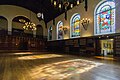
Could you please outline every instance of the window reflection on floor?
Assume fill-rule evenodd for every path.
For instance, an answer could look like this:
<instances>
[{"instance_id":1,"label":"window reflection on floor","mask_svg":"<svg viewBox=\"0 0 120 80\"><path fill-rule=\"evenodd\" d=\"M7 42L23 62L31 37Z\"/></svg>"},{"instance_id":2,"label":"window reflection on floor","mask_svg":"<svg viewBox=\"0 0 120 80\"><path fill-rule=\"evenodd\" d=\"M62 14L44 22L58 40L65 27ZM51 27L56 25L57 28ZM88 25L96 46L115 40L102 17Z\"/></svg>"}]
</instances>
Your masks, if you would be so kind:
<instances>
[{"instance_id":1,"label":"window reflection on floor","mask_svg":"<svg viewBox=\"0 0 120 80\"><path fill-rule=\"evenodd\" d=\"M42 80L40 79L45 80L53 80L66 79L71 76L73 75L82 73L90 70L98 66L103 65L102 63L95 62L82 59L74 59L74 58L69 60L69 59L57 61L56 59L60 58L59 57L63 58L68 58L69 57L68 55L65 57L65 55L55 54L36 54L28 52L29 53L15 53L18 54L22 55L21 54L23 55L21 56L16 57L17 60L33 60L42 61L42 59L49 59L48 61L52 62L50 61L52 60L56 60L55 62L51 63L48 62L47 64L42 64L41 66L41 61L40 63L39 61L40 65L34 66L35 67L31 68L30 73L30 77L34 78L32 79L35 80L40 80L38 79Z\"/></svg>"},{"instance_id":2,"label":"window reflection on floor","mask_svg":"<svg viewBox=\"0 0 120 80\"><path fill-rule=\"evenodd\" d=\"M38 66L32 69L31 75L33 79L38 79L53 80L66 79L68 77L72 75L82 73L90 70L91 69L104 64L100 63L98 63L86 60L80 59L73 59L75 60L71 60L59 62L50 64L47 64L43 66Z\"/></svg>"}]
</instances>

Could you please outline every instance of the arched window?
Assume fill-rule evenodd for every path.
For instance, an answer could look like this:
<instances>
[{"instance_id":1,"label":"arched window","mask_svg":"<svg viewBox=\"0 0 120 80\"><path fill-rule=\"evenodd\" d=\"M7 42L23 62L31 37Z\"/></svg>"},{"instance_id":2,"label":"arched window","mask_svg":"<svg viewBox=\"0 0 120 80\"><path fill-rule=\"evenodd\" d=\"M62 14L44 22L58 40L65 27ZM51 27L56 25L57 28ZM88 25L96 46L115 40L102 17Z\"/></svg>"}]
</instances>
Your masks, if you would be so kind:
<instances>
[{"instance_id":1,"label":"arched window","mask_svg":"<svg viewBox=\"0 0 120 80\"><path fill-rule=\"evenodd\" d=\"M70 24L70 28L71 26L70 31L70 37L72 38L76 37L80 37L80 15L77 13L75 14L71 17Z\"/></svg>"},{"instance_id":2,"label":"arched window","mask_svg":"<svg viewBox=\"0 0 120 80\"><path fill-rule=\"evenodd\" d=\"M102 2L100 2L100 5L99 3L95 10L95 20L94 18L95 22L94 29L94 34L97 35L106 34L115 33L115 2L111 0L112 1L105 0Z\"/></svg>"},{"instance_id":3,"label":"arched window","mask_svg":"<svg viewBox=\"0 0 120 80\"><path fill-rule=\"evenodd\" d=\"M50 26L48 30L48 40L52 40L52 26Z\"/></svg>"},{"instance_id":4,"label":"arched window","mask_svg":"<svg viewBox=\"0 0 120 80\"><path fill-rule=\"evenodd\" d=\"M58 40L63 39L63 22L61 21L60 20L57 24L57 38Z\"/></svg>"}]
</instances>

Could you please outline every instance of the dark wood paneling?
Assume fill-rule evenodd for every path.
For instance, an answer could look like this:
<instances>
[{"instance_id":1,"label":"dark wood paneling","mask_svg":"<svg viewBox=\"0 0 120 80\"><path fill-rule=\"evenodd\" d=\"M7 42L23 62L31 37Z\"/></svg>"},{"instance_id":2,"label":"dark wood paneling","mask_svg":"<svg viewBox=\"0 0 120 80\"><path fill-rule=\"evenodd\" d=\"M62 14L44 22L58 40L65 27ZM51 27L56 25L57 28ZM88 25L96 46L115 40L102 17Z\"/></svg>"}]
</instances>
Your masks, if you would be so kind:
<instances>
[{"instance_id":1,"label":"dark wood paneling","mask_svg":"<svg viewBox=\"0 0 120 80\"><path fill-rule=\"evenodd\" d=\"M45 43L46 41L42 39L38 38L28 37L14 36L10 36L6 35L7 36L0 36L0 50L41 50L45 49Z\"/></svg>"},{"instance_id":2,"label":"dark wood paneling","mask_svg":"<svg viewBox=\"0 0 120 80\"><path fill-rule=\"evenodd\" d=\"M61 52L65 52L73 54L83 55L87 56L85 55L90 55L95 53L95 49L94 46L95 42L94 38L90 38L92 37L88 38L78 38L65 40L55 41L49 41L48 44L48 50L51 51Z\"/></svg>"}]
</instances>

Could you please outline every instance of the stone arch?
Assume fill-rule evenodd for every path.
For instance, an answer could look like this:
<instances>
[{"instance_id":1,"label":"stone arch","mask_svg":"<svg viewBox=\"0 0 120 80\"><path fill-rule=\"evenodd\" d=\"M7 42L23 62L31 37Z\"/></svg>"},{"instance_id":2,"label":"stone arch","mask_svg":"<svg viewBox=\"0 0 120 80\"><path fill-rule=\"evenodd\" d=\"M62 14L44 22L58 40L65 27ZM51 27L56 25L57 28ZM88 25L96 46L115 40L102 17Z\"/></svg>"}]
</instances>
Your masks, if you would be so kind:
<instances>
[{"instance_id":1,"label":"stone arch","mask_svg":"<svg viewBox=\"0 0 120 80\"><path fill-rule=\"evenodd\" d=\"M0 32L6 32L7 34L8 26L8 22L7 18L3 17L5 16L0 16Z\"/></svg>"},{"instance_id":2,"label":"stone arch","mask_svg":"<svg viewBox=\"0 0 120 80\"><path fill-rule=\"evenodd\" d=\"M47 30L46 25L44 20L42 20L38 22L39 23L35 25L40 25L41 25L43 30L43 36L46 37L47 36L47 32L46 34ZM36 27L37 27L38 26L36 26Z\"/></svg>"},{"instance_id":3,"label":"stone arch","mask_svg":"<svg viewBox=\"0 0 120 80\"><path fill-rule=\"evenodd\" d=\"M25 33L32 34L34 32L30 31L27 31L23 29L23 27L25 24L25 22L29 22L30 21L27 17L23 16L17 16L13 18L12 23L12 32L15 33L19 33L17 34L21 33Z\"/></svg>"},{"instance_id":4,"label":"stone arch","mask_svg":"<svg viewBox=\"0 0 120 80\"><path fill-rule=\"evenodd\" d=\"M34 23L37 25L38 24L42 25L43 29L43 35L46 36L47 35L46 30L45 24L44 20L39 21L37 18L35 13L31 11L31 20L30 17L30 10L27 9L19 6L11 5L0 5L0 15L2 15L6 17L8 21L8 33L9 31L11 35L12 29L12 21L15 17L19 16L23 16L29 19ZM33 34L35 35L36 33L34 30Z\"/></svg>"},{"instance_id":5,"label":"stone arch","mask_svg":"<svg viewBox=\"0 0 120 80\"><path fill-rule=\"evenodd\" d=\"M44 26L40 25L35 26L37 27L36 34L38 36L43 36L43 27Z\"/></svg>"}]
</instances>

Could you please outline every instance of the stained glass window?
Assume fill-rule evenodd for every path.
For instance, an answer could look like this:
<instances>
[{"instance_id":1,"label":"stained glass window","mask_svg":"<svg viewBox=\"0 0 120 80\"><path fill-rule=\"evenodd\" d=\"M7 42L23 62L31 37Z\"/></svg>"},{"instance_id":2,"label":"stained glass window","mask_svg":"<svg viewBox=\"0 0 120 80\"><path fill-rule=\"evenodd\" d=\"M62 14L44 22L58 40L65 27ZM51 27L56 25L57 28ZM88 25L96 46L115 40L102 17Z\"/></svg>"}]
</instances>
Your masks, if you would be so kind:
<instances>
[{"instance_id":1,"label":"stained glass window","mask_svg":"<svg viewBox=\"0 0 120 80\"><path fill-rule=\"evenodd\" d=\"M61 21L60 20L57 24L57 39L63 39L63 22Z\"/></svg>"},{"instance_id":2,"label":"stained glass window","mask_svg":"<svg viewBox=\"0 0 120 80\"><path fill-rule=\"evenodd\" d=\"M52 40L52 26L50 26L48 30L48 40Z\"/></svg>"},{"instance_id":3,"label":"stained glass window","mask_svg":"<svg viewBox=\"0 0 120 80\"><path fill-rule=\"evenodd\" d=\"M98 6L97 10L96 8L95 19L95 27L94 32L95 30L95 35L107 34L114 33L115 33L115 2L113 1L106 1L104 2Z\"/></svg>"},{"instance_id":4,"label":"stained glass window","mask_svg":"<svg viewBox=\"0 0 120 80\"><path fill-rule=\"evenodd\" d=\"M70 37L74 38L75 37L79 37L80 35L80 15L77 13L75 14L71 17L70 24L71 28L70 33Z\"/></svg>"}]
</instances>

